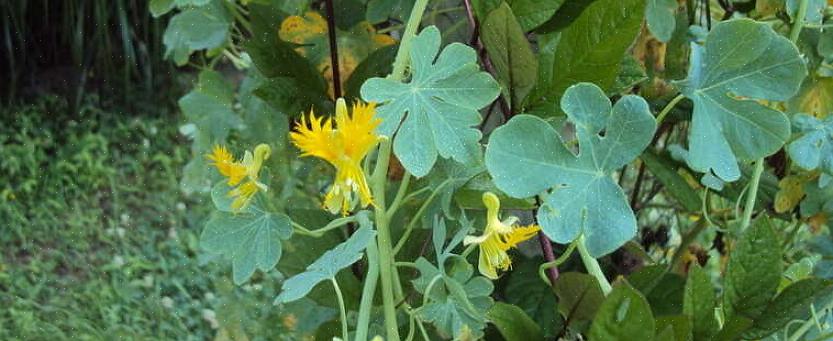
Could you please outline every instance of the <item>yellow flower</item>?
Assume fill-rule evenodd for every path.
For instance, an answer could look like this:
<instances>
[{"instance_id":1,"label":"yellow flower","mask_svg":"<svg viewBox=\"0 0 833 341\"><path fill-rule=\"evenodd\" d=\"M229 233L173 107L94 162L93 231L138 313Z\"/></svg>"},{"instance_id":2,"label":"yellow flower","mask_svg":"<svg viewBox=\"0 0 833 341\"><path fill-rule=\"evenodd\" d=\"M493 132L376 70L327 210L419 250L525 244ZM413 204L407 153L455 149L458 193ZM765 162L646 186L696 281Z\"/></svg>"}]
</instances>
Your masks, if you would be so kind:
<instances>
[{"instance_id":1,"label":"yellow flower","mask_svg":"<svg viewBox=\"0 0 833 341\"><path fill-rule=\"evenodd\" d=\"M234 189L229 191L227 195L234 198L231 206L233 211L238 211L246 206L255 194L260 190L267 191L267 186L258 180L259 174L263 161L269 158L271 151L270 147L265 144L260 144L255 148L254 153L246 151L242 160L235 161L232 155L224 146L216 145L213 149L211 153L206 155L206 157L222 176L227 177L227 184Z\"/></svg>"},{"instance_id":2,"label":"yellow flower","mask_svg":"<svg viewBox=\"0 0 833 341\"><path fill-rule=\"evenodd\" d=\"M311 111L309 115L309 125L304 117L296 124L295 129L290 135L293 142L302 152L301 156L314 156L327 161L336 168L336 174L334 182L324 200L324 207L333 214L340 212L344 215L355 206L357 194L363 208L372 203L372 198L361 163L364 157L375 147L379 140L379 136L374 133L375 128L381 123L380 119L374 117L375 113L375 104L356 102L352 109L352 116L348 115L348 111L344 99L339 98L336 103L335 128L333 126L333 120L318 117Z\"/></svg>"},{"instance_id":3,"label":"yellow flower","mask_svg":"<svg viewBox=\"0 0 833 341\"><path fill-rule=\"evenodd\" d=\"M484 232L481 236L467 236L464 241L464 245L479 244L479 272L490 279L498 279L497 270L505 271L511 268L511 260L507 252L511 248L515 247L522 242L531 238L536 235L541 228L535 225L525 226L515 226L517 218L511 217L503 221L499 219L498 214L500 207L500 202L497 196L490 192L485 192L482 197L483 202L487 209L487 223Z\"/></svg>"}]
</instances>

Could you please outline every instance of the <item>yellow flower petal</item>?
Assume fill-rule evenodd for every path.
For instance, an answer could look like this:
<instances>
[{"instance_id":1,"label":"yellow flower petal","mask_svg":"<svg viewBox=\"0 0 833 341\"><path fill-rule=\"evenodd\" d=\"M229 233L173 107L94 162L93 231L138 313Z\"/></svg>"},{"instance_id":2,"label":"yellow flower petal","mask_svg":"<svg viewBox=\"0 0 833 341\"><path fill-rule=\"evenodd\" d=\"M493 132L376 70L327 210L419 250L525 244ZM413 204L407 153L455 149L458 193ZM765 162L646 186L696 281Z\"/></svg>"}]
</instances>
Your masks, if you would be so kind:
<instances>
[{"instance_id":1,"label":"yellow flower petal","mask_svg":"<svg viewBox=\"0 0 833 341\"><path fill-rule=\"evenodd\" d=\"M234 199L231 206L233 211L238 211L247 205L258 190L266 191L267 187L258 181L260 170L264 161L270 157L271 149L267 144L260 144L255 148L254 153L246 151L243 159L239 161L234 161L233 157L224 146L215 146L210 154L205 156L217 170L220 174L227 178L227 184L233 188L226 194ZM241 184L242 180L249 179Z\"/></svg>"},{"instance_id":2,"label":"yellow flower petal","mask_svg":"<svg viewBox=\"0 0 833 341\"><path fill-rule=\"evenodd\" d=\"M354 104L351 117L344 99L338 99L336 103L336 111L334 121L318 118L310 111L308 125L304 117L296 124L295 130L289 134L293 144L301 150L302 156L314 156L325 160L336 168L336 175L333 184L324 199L324 207L334 214L340 212L345 215L360 201L362 208L372 204L372 196L361 163L367 154L377 145L379 138L374 132L381 120L375 117L375 103L366 104L359 102Z\"/></svg>"}]
</instances>

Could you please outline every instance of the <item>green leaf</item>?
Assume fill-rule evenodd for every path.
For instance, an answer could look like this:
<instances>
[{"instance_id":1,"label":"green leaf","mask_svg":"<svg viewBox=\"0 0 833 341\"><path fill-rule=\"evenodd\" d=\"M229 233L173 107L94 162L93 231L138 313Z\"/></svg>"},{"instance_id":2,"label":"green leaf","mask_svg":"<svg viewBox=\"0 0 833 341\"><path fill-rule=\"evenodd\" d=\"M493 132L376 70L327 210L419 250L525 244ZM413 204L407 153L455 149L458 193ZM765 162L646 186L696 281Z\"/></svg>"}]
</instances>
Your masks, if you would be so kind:
<instances>
[{"instance_id":1,"label":"green leaf","mask_svg":"<svg viewBox=\"0 0 833 341\"><path fill-rule=\"evenodd\" d=\"M410 15L410 12L416 0L368 0L367 5L366 18L370 23L375 24L383 22L391 18L396 18L405 23Z\"/></svg>"},{"instance_id":2,"label":"green leaf","mask_svg":"<svg viewBox=\"0 0 833 341\"><path fill-rule=\"evenodd\" d=\"M234 93L230 86L219 73L209 70L200 72L198 83L192 91L179 99L178 104L183 113L190 122L194 123L199 131L204 133L210 144L222 141L227 137L230 130L239 126L242 122L239 116L232 110L232 98Z\"/></svg>"},{"instance_id":3,"label":"green leaf","mask_svg":"<svg viewBox=\"0 0 833 341\"><path fill-rule=\"evenodd\" d=\"M724 286L724 308L727 317L742 316L753 320L759 317L764 311L770 299L774 296L779 285L782 271L781 258L781 245L766 216L760 218L744 233L731 254L727 267Z\"/></svg>"},{"instance_id":4,"label":"green leaf","mask_svg":"<svg viewBox=\"0 0 833 341\"><path fill-rule=\"evenodd\" d=\"M687 282L685 288L683 307L683 311L685 315L689 316L692 322L692 329L694 340L709 340L717 332L718 326L718 322L715 316L715 297L714 288L712 284L708 273L695 263L689 270Z\"/></svg>"},{"instance_id":5,"label":"green leaf","mask_svg":"<svg viewBox=\"0 0 833 341\"><path fill-rule=\"evenodd\" d=\"M459 256L454 255L449 258L450 263L448 270L441 270L421 257L416 262L417 267L420 271L420 277L413 281L415 289L424 295L428 295L428 303L418 309L418 314L424 321L432 323L443 337L456 339L463 335L469 336L473 339L477 339L483 336L483 330L486 324L486 313L494 303L490 295L494 288L490 280L480 276L473 276L473 267L466 260ZM426 291L433 281L430 293Z\"/></svg>"},{"instance_id":6,"label":"green leaf","mask_svg":"<svg viewBox=\"0 0 833 341\"><path fill-rule=\"evenodd\" d=\"M656 318L656 332L657 336L656 340L661 340L661 335L667 334L666 339L672 341L688 341L692 340L692 322L687 316L681 315L674 315L670 316L664 316ZM671 329L671 332L666 332Z\"/></svg>"},{"instance_id":7,"label":"green leaf","mask_svg":"<svg viewBox=\"0 0 833 341\"><path fill-rule=\"evenodd\" d=\"M188 61L190 54L197 50L218 48L227 42L231 20L229 15L221 3L212 1L211 5L187 9L174 16L170 21L163 36L163 42L166 47L165 58L172 58L177 65L185 65Z\"/></svg>"},{"instance_id":8,"label":"green leaf","mask_svg":"<svg viewBox=\"0 0 833 341\"><path fill-rule=\"evenodd\" d=\"M583 232L591 255L598 257L613 251L635 236L636 220L622 190L611 177L611 173L634 159L651 141L656 125L645 100L638 96L626 95L613 106L601 89L592 84L582 83L569 88L562 99L562 107L576 128L580 153L575 155L563 145L561 136L542 119L527 115L518 115L492 133L486 153L486 165L498 188L513 197L522 198L533 196L552 189L553 193L545 195L544 202L536 215L546 235L558 243L569 244ZM604 130L604 137L598 134Z\"/></svg>"},{"instance_id":9,"label":"green leaf","mask_svg":"<svg viewBox=\"0 0 833 341\"><path fill-rule=\"evenodd\" d=\"M588 321L592 320L605 298L597 280L593 276L582 273L571 272L561 274L554 287L555 293L559 299L558 306L559 311L565 319L569 321L584 320Z\"/></svg>"},{"instance_id":10,"label":"green leaf","mask_svg":"<svg viewBox=\"0 0 833 341\"><path fill-rule=\"evenodd\" d=\"M815 24L821 24L824 17L824 13L827 6L827 0L808 0L808 3L804 19L804 23ZM786 9L789 16L795 20L801 0L786 0Z\"/></svg>"},{"instance_id":11,"label":"green leaf","mask_svg":"<svg viewBox=\"0 0 833 341\"><path fill-rule=\"evenodd\" d=\"M668 193L688 211L695 212L701 209L701 199L697 193L677 171L681 167L666 154L658 154L651 150L646 150L640 157L650 172L656 176L659 181L663 184Z\"/></svg>"},{"instance_id":12,"label":"green leaf","mask_svg":"<svg viewBox=\"0 0 833 341\"><path fill-rule=\"evenodd\" d=\"M822 121L812 116L804 114L797 114L792 117L793 126L801 136L790 143L787 148L790 158L800 167L807 170L814 170L820 167L823 172L833 176L833 114Z\"/></svg>"},{"instance_id":13,"label":"green leaf","mask_svg":"<svg viewBox=\"0 0 833 341\"><path fill-rule=\"evenodd\" d=\"M499 7L491 12L482 23L481 30L481 38L496 71L498 80L502 87L503 95L508 101L511 108L515 109L520 106L535 84L537 73L537 61L522 28L516 20L512 10L506 3L502 3Z\"/></svg>"},{"instance_id":14,"label":"green leaf","mask_svg":"<svg viewBox=\"0 0 833 341\"><path fill-rule=\"evenodd\" d=\"M800 204L800 212L803 217L810 217L820 213L833 214L833 185L828 184L822 187L821 178L819 180L806 183L804 186L805 197ZM821 175L824 177L825 173Z\"/></svg>"},{"instance_id":15,"label":"green leaf","mask_svg":"<svg viewBox=\"0 0 833 341\"><path fill-rule=\"evenodd\" d=\"M691 63L688 78L678 83L683 94L694 102L694 111L688 139L690 151L687 161L691 168L702 173L713 173L721 180L729 182L739 179L741 175L737 160L754 160L774 153L786 142L790 135L789 121L782 112L760 104L756 100L785 101L796 93L807 72L806 68L797 48L790 41L774 32L768 25L747 19L739 19L719 22L709 34L704 46L692 44Z\"/></svg>"},{"instance_id":16,"label":"green leaf","mask_svg":"<svg viewBox=\"0 0 833 341\"><path fill-rule=\"evenodd\" d=\"M538 324L545 336L554 337L559 331L563 322L558 313L559 304L552 288L546 285L541 285L541 280L538 274L538 266L542 261L542 257L530 259L525 259L515 264L517 260L513 260L513 269L508 275L508 279L504 288L502 297L509 303L519 307ZM603 299L597 282L593 281L598 296L594 307L598 306ZM586 320L590 320L595 310L587 307L589 311ZM562 282L567 274L562 274L557 283ZM586 287L591 283L584 283Z\"/></svg>"},{"instance_id":17,"label":"green leaf","mask_svg":"<svg viewBox=\"0 0 833 341\"><path fill-rule=\"evenodd\" d=\"M382 77L391 73L393 64L399 45L391 45L378 49L366 57L354 70L345 84L345 93L348 98L360 98L360 89L363 83L368 79L372 77Z\"/></svg>"},{"instance_id":18,"label":"green leaf","mask_svg":"<svg viewBox=\"0 0 833 341\"><path fill-rule=\"evenodd\" d=\"M753 339L761 339L779 330L785 326L791 321L796 320L803 320L808 316L809 308L814 299L822 296L828 294L833 286L833 282L827 280L816 278L808 278L797 282L787 287L774 299L768 304L765 310L767 313L762 315L754 321L753 327L744 333L744 338Z\"/></svg>"},{"instance_id":19,"label":"green leaf","mask_svg":"<svg viewBox=\"0 0 833 341\"><path fill-rule=\"evenodd\" d=\"M279 106L274 106L262 99L254 93L265 80L262 76L258 75L256 69L250 69L250 75L243 80L238 94L243 111L243 122L244 128L241 132L244 137L249 141L257 143L269 143L273 148L273 153L284 149L286 145L286 139L289 129L289 120L286 115L293 111L284 110L289 108Z\"/></svg>"},{"instance_id":20,"label":"green leaf","mask_svg":"<svg viewBox=\"0 0 833 341\"><path fill-rule=\"evenodd\" d=\"M712 340L717 341L735 341L740 339L741 334L752 326L754 320L741 316L736 316L732 317L728 317L723 327L720 331Z\"/></svg>"},{"instance_id":21,"label":"green leaf","mask_svg":"<svg viewBox=\"0 0 833 341\"><path fill-rule=\"evenodd\" d=\"M496 327L505 340L525 340L529 341L544 340L544 336L541 331L541 328L521 309L517 306L500 302L496 302L487 313L487 317Z\"/></svg>"},{"instance_id":22,"label":"green leaf","mask_svg":"<svg viewBox=\"0 0 833 341\"><path fill-rule=\"evenodd\" d=\"M623 58L621 70L617 76L613 85L607 93L610 95L629 93L634 87L648 80L645 70L641 64L630 54L626 54Z\"/></svg>"},{"instance_id":23,"label":"green leaf","mask_svg":"<svg viewBox=\"0 0 833 341\"><path fill-rule=\"evenodd\" d=\"M471 151L480 139L482 133L474 127L482 120L478 111L498 97L499 89L497 82L487 73L479 70L476 53L471 47L458 43L449 44L438 56L441 40L439 29L431 25L413 38L410 52L411 66L411 77L409 82L405 83L383 78L371 78L362 86L361 93L365 100L381 103L376 115L384 121L377 130L383 135L392 136L399 126L393 148L396 155L408 171L419 177L426 175L435 163L438 155L465 163L473 159Z\"/></svg>"},{"instance_id":24,"label":"green leaf","mask_svg":"<svg viewBox=\"0 0 833 341\"><path fill-rule=\"evenodd\" d=\"M571 25L561 32L559 41L550 65L541 65L538 69L547 70L550 78L540 81L533 94L528 97L525 109L533 111L540 116L551 116L559 114L559 102L568 87L580 82L592 82L606 91L612 88L621 69L623 56L636 37L641 27L644 11L644 0L598 0L589 5ZM566 4L556 15L567 8Z\"/></svg>"},{"instance_id":25,"label":"green leaf","mask_svg":"<svg viewBox=\"0 0 833 341\"><path fill-rule=\"evenodd\" d=\"M175 6L175 0L151 0L149 4L149 8L151 13L154 18L157 18L171 11Z\"/></svg>"},{"instance_id":26,"label":"green leaf","mask_svg":"<svg viewBox=\"0 0 833 341\"><path fill-rule=\"evenodd\" d=\"M366 247L372 240L376 233L370 226L362 226L347 240L324 253L321 257L307 267L305 271L295 275L283 282L282 291L275 300L275 303L286 303L294 301L304 297L319 283L324 280L336 278L335 277L339 271L353 264L361 258Z\"/></svg>"},{"instance_id":27,"label":"green leaf","mask_svg":"<svg viewBox=\"0 0 833 341\"><path fill-rule=\"evenodd\" d=\"M648 29L657 39L663 42L668 42L672 36L676 26L675 17L675 13L679 5L676 0L647 0L645 15Z\"/></svg>"},{"instance_id":28,"label":"green leaf","mask_svg":"<svg viewBox=\"0 0 833 341\"><path fill-rule=\"evenodd\" d=\"M525 32L533 30L551 18L566 0L509 0L508 2L520 25L523 32Z\"/></svg>"},{"instance_id":29,"label":"green leaf","mask_svg":"<svg viewBox=\"0 0 833 341\"><path fill-rule=\"evenodd\" d=\"M221 254L231 259L233 268L233 277L235 284L242 284L252 276L256 269L266 272L272 269L277 263L281 256L282 250L281 240L288 239L292 233L291 220L284 214L267 212L250 204L246 211L237 213L221 212L216 212L207 223L200 238L200 244L207 252Z\"/></svg>"},{"instance_id":30,"label":"green leaf","mask_svg":"<svg viewBox=\"0 0 833 341\"><path fill-rule=\"evenodd\" d=\"M246 51L250 54L253 62L262 75L271 80L283 77L289 78L294 82L294 86L297 90L295 95L308 100L299 100L304 104L319 104L326 97L327 85L322 76L307 59L297 53L291 45L278 39L276 34L263 34L261 38L253 38L245 44ZM301 109L308 110L308 106Z\"/></svg>"},{"instance_id":31,"label":"green leaf","mask_svg":"<svg viewBox=\"0 0 833 341\"><path fill-rule=\"evenodd\" d=\"M625 282L620 282L613 289L602 304L595 316L588 335L590 340L645 340L649 341L653 339L655 330L655 322L648 302L641 294Z\"/></svg>"}]
</instances>

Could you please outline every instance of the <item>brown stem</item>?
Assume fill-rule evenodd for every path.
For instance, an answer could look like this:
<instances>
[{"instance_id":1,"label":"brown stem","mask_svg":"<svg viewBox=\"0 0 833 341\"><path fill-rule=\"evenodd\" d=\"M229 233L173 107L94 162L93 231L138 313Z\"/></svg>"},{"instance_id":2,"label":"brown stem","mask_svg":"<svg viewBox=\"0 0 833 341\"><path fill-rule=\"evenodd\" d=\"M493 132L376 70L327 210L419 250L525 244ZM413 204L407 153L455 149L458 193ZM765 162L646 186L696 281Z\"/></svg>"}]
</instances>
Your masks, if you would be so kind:
<instances>
[{"instance_id":1,"label":"brown stem","mask_svg":"<svg viewBox=\"0 0 833 341\"><path fill-rule=\"evenodd\" d=\"M331 64L333 79L333 94L336 99L341 97L342 95L339 64L338 51L336 36L335 14L333 0L326 0L325 3L327 13L328 31L330 51Z\"/></svg>"},{"instance_id":2,"label":"brown stem","mask_svg":"<svg viewBox=\"0 0 833 341\"><path fill-rule=\"evenodd\" d=\"M466 11L469 26L472 27L471 45L475 45L479 57L485 69L493 78L497 78L497 73L491 62L479 36L479 26L475 20L470 0L464 0L464 4ZM498 102L501 108L503 115L505 121L514 116L505 97L501 94L498 98Z\"/></svg>"},{"instance_id":3,"label":"brown stem","mask_svg":"<svg viewBox=\"0 0 833 341\"><path fill-rule=\"evenodd\" d=\"M541 230L538 233L538 240L541 247L544 258L546 262L553 262L555 259L555 257L551 242L545 234ZM557 266L553 266L547 270L547 275L550 281L551 285L554 286L559 276L559 272ZM540 199L537 195L535 198L536 204L536 210L541 207L541 203ZM538 225L537 217L534 216L535 224Z\"/></svg>"},{"instance_id":4,"label":"brown stem","mask_svg":"<svg viewBox=\"0 0 833 341\"><path fill-rule=\"evenodd\" d=\"M638 172L631 198L630 205L632 209L636 206L638 201L640 189L644 177L645 169L645 164L641 162Z\"/></svg>"}]
</instances>

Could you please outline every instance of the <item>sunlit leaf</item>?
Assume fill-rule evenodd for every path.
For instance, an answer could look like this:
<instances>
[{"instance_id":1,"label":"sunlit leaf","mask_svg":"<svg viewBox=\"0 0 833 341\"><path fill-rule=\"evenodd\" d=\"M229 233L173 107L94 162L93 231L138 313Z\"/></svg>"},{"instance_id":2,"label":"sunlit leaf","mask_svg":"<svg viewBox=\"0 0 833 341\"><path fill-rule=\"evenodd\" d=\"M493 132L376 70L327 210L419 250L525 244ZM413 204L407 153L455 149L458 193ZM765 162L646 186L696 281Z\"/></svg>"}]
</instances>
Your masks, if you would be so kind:
<instances>
[{"instance_id":1,"label":"sunlit leaf","mask_svg":"<svg viewBox=\"0 0 833 341\"><path fill-rule=\"evenodd\" d=\"M173 17L170 21L163 37L163 41L166 47L165 56L174 60L177 65L183 65L187 63L190 55L196 50L211 49L222 46L227 41L232 20L221 2L217 1L205 6L186 9Z\"/></svg>"},{"instance_id":2,"label":"sunlit leaf","mask_svg":"<svg viewBox=\"0 0 833 341\"><path fill-rule=\"evenodd\" d=\"M693 42L690 71L687 79L679 83L682 93L694 102L694 111L688 138L690 152L687 160L690 167L698 172L711 173L723 181L730 182L739 179L741 175L737 160L754 160L774 153L786 142L790 134L789 120L782 112L760 104L757 100L785 101L796 93L807 72L798 50L790 41L774 32L768 25L745 19L738 19L717 23L709 34L703 47Z\"/></svg>"},{"instance_id":3,"label":"sunlit leaf","mask_svg":"<svg viewBox=\"0 0 833 341\"><path fill-rule=\"evenodd\" d=\"M376 113L383 121L378 130L382 135L391 136L399 128L393 147L396 155L406 169L413 174L420 177L426 175L436 162L437 155L464 163L471 161L475 157L470 153L482 135L475 127L481 120L478 110L489 104L497 97L499 90L498 84L488 73L480 71L475 50L461 43L451 43L440 52L441 35L437 28L432 25L413 38L410 52L411 68L410 80L406 83L382 78L372 78L366 81L361 90L362 97L367 101L373 101L381 104Z\"/></svg>"},{"instance_id":4,"label":"sunlit leaf","mask_svg":"<svg viewBox=\"0 0 833 341\"><path fill-rule=\"evenodd\" d=\"M670 40L676 26L675 19L675 13L679 5L677 0L647 0L646 10L645 14L648 28L653 35L659 40L663 42L667 42Z\"/></svg>"},{"instance_id":5,"label":"sunlit leaf","mask_svg":"<svg viewBox=\"0 0 833 341\"><path fill-rule=\"evenodd\" d=\"M833 116L820 120L812 116L804 114L797 114L792 117L793 126L800 137L790 143L787 148L790 158L800 167L807 170L813 170L818 169L827 174L833 176Z\"/></svg>"},{"instance_id":6,"label":"sunlit leaf","mask_svg":"<svg viewBox=\"0 0 833 341\"><path fill-rule=\"evenodd\" d=\"M652 139L656 124L644 99L631 95L624 96L613 106L601 89L592 84L582 83L568 89L561 102L562 108L576 128L580 151L577 156L564 146L561 136L546 122L534 116L519 115L493 132L486 153L486 165L498 188L513 197L524 198L540 194L548 190L553 192L545 195L543 204L537 213L538 220L547 236L558 243L567 244L583 233L590 253L597 257L611 252L636 235L636 220L622 190L611 177L612 173L638 156Z\"/></svg>"}]
</instances>

